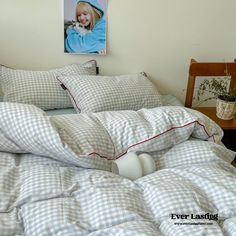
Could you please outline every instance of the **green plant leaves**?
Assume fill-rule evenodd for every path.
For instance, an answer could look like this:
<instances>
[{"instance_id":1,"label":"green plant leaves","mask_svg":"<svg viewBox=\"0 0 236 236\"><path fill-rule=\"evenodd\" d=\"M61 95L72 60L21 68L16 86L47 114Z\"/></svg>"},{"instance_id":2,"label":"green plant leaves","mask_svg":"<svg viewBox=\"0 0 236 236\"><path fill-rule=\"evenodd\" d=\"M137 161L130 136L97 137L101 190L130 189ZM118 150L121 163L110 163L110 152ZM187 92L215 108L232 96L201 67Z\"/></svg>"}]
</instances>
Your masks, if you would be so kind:
<instances>
[{"instance_id":1,"label":"green plant leaves","mask_svg":"<svg viewBox=\"0 0 236 236\"><path fill-rule=\"evenodd\" d=\"M218 97L223 100L228 101L236 101L236 90L234 91L228 91L228 85L231 78L227 76L228 77L222 77L209 79L205 79L199 86L199 88L197 94L197 100L201 102L201 98L207 93L213 94L212 95L212 96L203 100L204 101L206 101L217 98Z\"/></svg>"}]
</instances>

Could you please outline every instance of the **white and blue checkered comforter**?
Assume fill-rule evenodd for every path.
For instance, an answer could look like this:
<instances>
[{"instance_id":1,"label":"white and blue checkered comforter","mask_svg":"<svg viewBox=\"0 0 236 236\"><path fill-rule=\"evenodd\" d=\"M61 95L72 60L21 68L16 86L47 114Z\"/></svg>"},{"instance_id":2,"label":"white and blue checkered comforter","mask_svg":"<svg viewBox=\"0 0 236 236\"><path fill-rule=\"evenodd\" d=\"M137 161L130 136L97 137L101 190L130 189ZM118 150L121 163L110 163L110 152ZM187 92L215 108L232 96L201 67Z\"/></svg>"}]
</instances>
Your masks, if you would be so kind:
<instances>
[{"instance_id":1,"label":"white and blue checkered comforter","mask_svg":"<svg viewBox=\"0 0 236 236\"><path fill-rule=\"evenodd\" d=\"M89 235L93 236L126 235L178 235L236 235L236 169L229 164L234 158L235 154L221 145L222 130L212 121L196 111L180 107L162 107L137 111L104 112L93 114L78 114L49 117L41 110L33 106L10 103L0 103L0 236L11 235L46 236L55 235L66 236ZM150 153L155 159L158 171L133 181L129 180L110 172L111 161L130 151Z\"/></svg>"}]
</instances>

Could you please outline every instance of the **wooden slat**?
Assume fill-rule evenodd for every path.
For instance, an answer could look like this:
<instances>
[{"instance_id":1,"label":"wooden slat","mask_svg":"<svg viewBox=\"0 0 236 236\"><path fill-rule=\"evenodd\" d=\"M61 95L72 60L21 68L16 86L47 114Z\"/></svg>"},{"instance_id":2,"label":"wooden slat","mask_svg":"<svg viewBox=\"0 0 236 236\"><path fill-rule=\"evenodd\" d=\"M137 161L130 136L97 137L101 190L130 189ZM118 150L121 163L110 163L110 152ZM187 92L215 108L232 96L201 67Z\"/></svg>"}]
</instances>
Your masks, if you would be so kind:
<instances>
[{"instance_id":1,"label":"wooden slat","mask_svg":"<svg viewBox=\"0 0 236 236\"><path fill-rule=\"evenodd\" d=\"M233 77L236 77L236 64L235 62L227 63L207 63L209 62L203 63L199 63L195 62L197 63L191 63L189 71L189 74L192 76L223 76L227 75L226 70L227 69L229 75Z\"/></svg>"}]
</instances>

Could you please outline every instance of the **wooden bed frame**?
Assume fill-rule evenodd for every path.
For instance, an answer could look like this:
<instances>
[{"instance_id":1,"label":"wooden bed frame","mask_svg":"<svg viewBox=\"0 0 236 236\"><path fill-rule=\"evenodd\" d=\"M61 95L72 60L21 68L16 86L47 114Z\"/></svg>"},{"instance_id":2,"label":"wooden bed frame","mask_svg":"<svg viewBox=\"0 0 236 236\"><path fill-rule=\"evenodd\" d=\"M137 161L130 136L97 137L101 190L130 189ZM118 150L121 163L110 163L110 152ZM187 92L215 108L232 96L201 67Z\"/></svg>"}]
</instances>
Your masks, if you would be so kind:
<instances>
[{"instance_id":1,"label":"wooden bed frame","mask_svg":"<svg viewBox=\"0 0 236 236\"><path fill-rule=\"evenodd\" d=\"M225 76L230 75L232 79L231 80L230 84L230 88L236 88L236 59L232 62L197 62L196 60L192 59L191 60L191 61L189 69L189 73L187 89L185 104L186 107L192 107L192 103L194 91L195 81L197 77L204 76Z\"/></svg>"}]
</instances>

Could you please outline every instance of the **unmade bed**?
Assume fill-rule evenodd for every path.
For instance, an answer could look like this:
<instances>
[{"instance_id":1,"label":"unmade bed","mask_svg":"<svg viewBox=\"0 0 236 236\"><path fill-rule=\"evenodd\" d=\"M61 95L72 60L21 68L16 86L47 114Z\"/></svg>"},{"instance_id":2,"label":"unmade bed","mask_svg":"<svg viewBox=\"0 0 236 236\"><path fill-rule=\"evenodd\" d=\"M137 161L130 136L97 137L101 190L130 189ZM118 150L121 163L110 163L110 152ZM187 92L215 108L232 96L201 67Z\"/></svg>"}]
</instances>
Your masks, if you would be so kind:
<instances>
[{"instance_id":1,"label":"unmade bed","mask_svg":"<svg viewBox=\"0 0 236 236\"><path fill-rule=\"evenodd\" d=\"M235 156L234 152L225 148L221 141L223 134L222 129L202 113L176 104L164 103L162 97L147 84L150 96L139 101L140 96L135 97L135 103L141 104L138 109L127 109L95 111L91 110L115 106L119 107L132 105L132 96L129 104L116 103L116 98L111 105L107 100L103 102L103 97L93 92L96 99L83 102L76 91L69 91L76 110L64 110L54 115L46 113L39 105L8 101L0 102L0 235L38 236L61 235L103 235L197 235L236 235L236 170L231 164ZM130 152L150 154L155 161L156 171L133 181L111 172L111 163ZM67 89L79 79L86 90L87 80L94 79L93 75L78 78L73 75L69 80L60 80ZM120 87L124 78L106 78L106 91L113 87L118 79ZM132 80L143 80L145 84L147 80L139 75L128 77ZM128 91L124 96L129 96L139 92L132 90L132 94ZM102 81L97 85L95 80L94 86L102 86ZM92 111L82 112L85 108ZM109 88L109 81L113 85ZM111 94L116 95L113 89Z\"/></svg>"}]
</instances>

